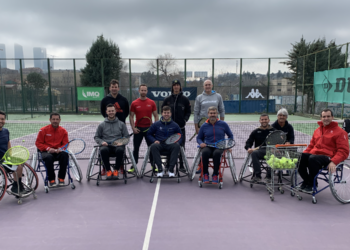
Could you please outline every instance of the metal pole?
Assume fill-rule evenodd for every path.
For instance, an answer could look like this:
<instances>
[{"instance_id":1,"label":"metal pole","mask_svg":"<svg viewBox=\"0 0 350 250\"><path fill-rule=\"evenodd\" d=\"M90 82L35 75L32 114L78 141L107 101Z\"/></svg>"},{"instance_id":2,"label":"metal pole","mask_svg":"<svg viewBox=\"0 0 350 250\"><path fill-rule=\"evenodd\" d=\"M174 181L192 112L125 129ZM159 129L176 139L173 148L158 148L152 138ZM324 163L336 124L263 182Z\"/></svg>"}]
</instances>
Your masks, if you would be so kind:
<instances>
[{"instance_id":1,"label":"metal pole","mask_svg":"<svg viewBox=\"0 0 350 250\"><path fill-rule=\"evenodd\" d=\"M269 99L270 83L270 70L271 58L268 58L268 79L267 94L267 103L266 101L267 107L266 112L269 113Z\"/></svg>"},{"instance_id":2,"label":"metal pole","mask_svg":"<svg viewBox=\"0 0 350 250\"><path fill-rule=\"evenodd\" d=\"M74 75L74 81L75 97L75 103L76 115L78 112L78 96L77 89L76 74L76 66L75 59L73 59L73 63Z\"/></svg>"},{"instance_id":3,"label":"metal pole","mask_svg":"<svg viewBox=\"0 0 350 250\"><path fill-rule=\"evenodd\" d=\"M187 59L184 59L184 87L186 87L187 79Z\"/></svg>"},{"instance_id":4,"label":"metal pole","mask_svg":"<svg viewBox=\"0 0 350 250\"><path fill-rule=\"evenodd\" d=\"M106 91L105 88L104 73L104 63L103 65L104 58L102 58L101 61L101 74L102 88L103 86L105 91Z\"/></svg>"},{"instance_id":5,"label":"metal pole","mask_svg":"<svg viewBox=\"0 0 350 250\"><path fill-rule=\"evenodd\" d=\"M159 87L159 60L157 57L157 87ZM157 101L157 106L158 114L160 114L159 105L159 101Z\"/></svg>"},{"instance_id":6,"label":"metal pole","mask_svg":"<svg viewBox=\"0 0 350 250\"><path fill-rule=\"evenodd\" d=\"M328 70L330 70L330 48L328 51ZM327 97L326 108L328 108L328 94L327 92Z\"/></svg>"},{"instance_id":7,"label":"metal pole","mask_svg":"<svg viewBox=\"0 0 350 250\"><path fill-rule=\"evenodd\" d=\"M295 100L294 109L294 113L298 112L297 111L297 91L298 75L298 59L297 57L296 66L296 71L295 86Z\"/></svg>"},{"instance_id":8,"label":"metal pole","mask_svg":"<svg viewBox=\"0 0 350 250\"><path fill-rule=\"evenodd\" d=\"M48 90L49 104L49 110L51 114L52 112L52 103L51 88L51 82L50 67L50 61L51 60L47 59L48 73L48 80L49 86Z\"/></svg>"},{"instance_id":9,"label":"metal pole","mask_svg":"<svg viewBox=\"0 0 350 250\"><path fill-rule=\"evenodd\" d=\"M240 83L239 88L239 113L241 113L241 101L242 97L241 99L242 91L242 57L240 60L240 78L239 85Z\"/></svg>"},{"instance_id":10,"label":"metal pole","mask_svg":"<svg viewBox=\"0 0 350 250\"><path fill-rule=\"evenodd\" d=\"M214 88L214 59L212 59L212 78L213 90Z\"/></svg>"},{"instance_id":11,"label":"metal pole","mask_svg":"<svg viewBox=\"0 0 350 250\"><path fill-rule=\"evenodd\" d=\"M305 71L305 57L304 55L303 62L303 71L302 86L302 105L301 112L304 113L303 107L304 101L304 87Z\"/></svg>"},{"instance_id":12,"label":"metal pole","mask_svg":"<svg viewBox=\"0 0 350 250\"><path fill-rule=\"evenodd\" d=\"M345 60L344 64L344 68L347 68L348 64L347 66L348 53L348 49L349 43L347 43L346 46ZM341 119L343 119L344 107L344 96L345 90L343 93L342 107L341 114Z\"/></svg>"},{"instance_id":13,"label":"metal pole","mask_svg":"<svg viewBox=\"0 0 350 250\"><path fill-rule=\"evenodd\" d=\"M20 73L21 81L22 97L22 110L24 114L26 110L24 109L26 109L25 106L25 90L23 77L22 64L22 59L20 59Z\"/></svg>"},{"instance_id":14,"label":"metal pole","mask_svg":"<svg viewBox=\"0 0 350 250\"><path fill-rule=\"evenodd\" d=\"M312 112L310 113L315 114L315 93L313 90L313 99ZM317 53L315 53L315 58L314 65L315 63L314 68L314 72L317 72Z\"/></svg>"},{"instance_id":15,"label":"metal pole","mask_svg":"<svg viewBox=\"0 0 350 250\"><path fill-rule=\"evenodd\" d=\"M73 89L74 88L70 87L71 93L71 99L72 113L74 109L73 110L74 104L74 100Z\"/></svg>"},{"instance_id":16,"label":"metal pole","mask_svg":"<svg viewBox=\"0 0 350 250\"><path fill-rule=\"evenodd\" d=\"M129 91L130 93L129 98L130 96L129 103L133 102L132 101L132 82L131 67L131 59L129 59L129 87L130 91Z\"/></svg>"},{"instance_id":17,"label":"metal pole","mask_svg":"<svg viewBox=\"0 0 350 250\"><path fill-rule=\"evenodd\" d=\"M0 71L1 81L2 91L3 107L5 112L7 113L6 109L5 94L5 84L3 82L2 71L1 60L0 63Z\"/></svg>"}]
</instances>

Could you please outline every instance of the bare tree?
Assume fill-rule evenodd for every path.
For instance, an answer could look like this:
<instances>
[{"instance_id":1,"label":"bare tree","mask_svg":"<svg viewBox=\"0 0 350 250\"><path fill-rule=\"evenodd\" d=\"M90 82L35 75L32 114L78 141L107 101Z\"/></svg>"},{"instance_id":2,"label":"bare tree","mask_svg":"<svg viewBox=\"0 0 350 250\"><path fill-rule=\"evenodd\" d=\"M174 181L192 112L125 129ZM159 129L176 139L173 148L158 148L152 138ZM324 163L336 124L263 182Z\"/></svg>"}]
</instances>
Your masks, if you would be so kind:
<instances>
[{"instance_id":1,"label":"bare tree","mask_svg":"<svg viewBox=\"0 0 350 250\"><path fill-rule=\"evenodd\" d=\"M179 73L177 67L177 63L174 57L169 53L165 53L164 55L159 55L156 60L153 60L149 61L148 65L151 72L157 72L157 61L158 59L158 68L160 73L160 77L161 81L165 81L165 84L169 84L175 79L179 77Z\"/></svg>"}]
</instances>

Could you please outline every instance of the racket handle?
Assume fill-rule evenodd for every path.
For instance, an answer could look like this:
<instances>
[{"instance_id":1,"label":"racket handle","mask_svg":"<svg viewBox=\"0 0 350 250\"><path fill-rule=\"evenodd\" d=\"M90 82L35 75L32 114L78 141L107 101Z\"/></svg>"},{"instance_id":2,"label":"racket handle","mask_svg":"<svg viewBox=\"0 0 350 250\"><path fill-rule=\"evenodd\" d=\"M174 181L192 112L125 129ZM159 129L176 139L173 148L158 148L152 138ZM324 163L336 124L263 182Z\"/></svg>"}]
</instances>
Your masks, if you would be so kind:
<instances>
[{"instance_id":1,"label":"racket handle","mask_svg":"<svg viewBox=\"0 0 350 250\"><path fill-rule=\"evenodd\" d=\"M190 139L189 141L191 141L197 134L196 132Z\"/></svg>"},{"instance_id":2,"label":"racket handle","mask_svg":"<svg viewBox=\"0 0 350 250\"><path fill-rule=\"evenodd\" d=\"M261 146L258 147L253 149L253 151L255 151L259 149L260 147Z\"/></svg>"}]
</instances>

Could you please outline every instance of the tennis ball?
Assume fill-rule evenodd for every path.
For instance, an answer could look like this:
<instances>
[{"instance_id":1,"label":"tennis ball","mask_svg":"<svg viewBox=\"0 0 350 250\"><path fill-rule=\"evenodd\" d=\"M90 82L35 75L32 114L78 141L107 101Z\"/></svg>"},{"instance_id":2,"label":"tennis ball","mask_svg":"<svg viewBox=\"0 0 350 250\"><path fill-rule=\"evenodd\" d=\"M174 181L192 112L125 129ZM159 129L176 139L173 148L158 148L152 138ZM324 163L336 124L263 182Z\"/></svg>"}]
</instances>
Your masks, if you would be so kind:
<instances>
[{"instance_id":1,"label":"tennis ball","mask_svg":"<svg viewBox=\"0 0 350 250\"><path fill-rule=\"evenodd\" d=\"M266 154L264 157L265 161L267 158Z\"/></svg>"},{"instance_id":2,"label":"tennis ball","mask_svg":"<svg viewBox=\"0 0 350 250\"><path fill-rule=\"evenodd\" d=\"M22 142L25 142L25 140L22 140Z\"/></svg>"}]
</instances>

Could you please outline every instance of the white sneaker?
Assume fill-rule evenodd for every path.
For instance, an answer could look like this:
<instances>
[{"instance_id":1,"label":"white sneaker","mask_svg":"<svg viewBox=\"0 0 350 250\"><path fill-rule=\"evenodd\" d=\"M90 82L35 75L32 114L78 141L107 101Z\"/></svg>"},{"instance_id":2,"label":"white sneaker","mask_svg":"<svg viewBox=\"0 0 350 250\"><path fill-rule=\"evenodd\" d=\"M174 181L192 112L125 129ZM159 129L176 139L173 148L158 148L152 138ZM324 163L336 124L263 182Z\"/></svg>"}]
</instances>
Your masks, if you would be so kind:
<instances>
[{"instance_id":1,"label":"white sneaker","mask_svg":"<svg viewBox=\"0 0 350 250\"><path fill-rule=\"evenodd\" d=\"M164 171L162 171L162 172L157 174L157 177L163 177L164 173Z\"/></svg>"},{"instance_id":2,"label":"white sneaker","mask_svg":"<svg viewBox=\"0 0 350 250\"><path fill-rule=\"evenodd\" d=\"M175 173L173 171L173 173L169 171L169 173L168 171L169 177L175 177Z\"/></svg>"}]
</instances>

